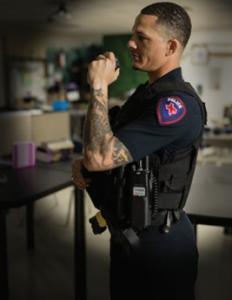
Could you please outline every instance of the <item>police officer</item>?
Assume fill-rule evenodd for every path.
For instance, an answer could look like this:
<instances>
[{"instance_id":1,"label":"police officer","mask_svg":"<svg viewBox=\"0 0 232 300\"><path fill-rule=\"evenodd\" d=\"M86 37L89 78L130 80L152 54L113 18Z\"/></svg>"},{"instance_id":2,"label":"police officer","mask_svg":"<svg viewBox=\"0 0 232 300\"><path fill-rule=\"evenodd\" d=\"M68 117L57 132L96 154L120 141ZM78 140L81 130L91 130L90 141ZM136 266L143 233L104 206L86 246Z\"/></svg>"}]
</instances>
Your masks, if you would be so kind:
<instances>
[{"instance_id":1,"label":"police officer","mask_svg":"<svg viewBox=\"0 0 232 300\"><path fill-rule=\"evenodd\" d=\"M156 300L173 299L194 299L194 287L197 275L198 253L195 241L193 228L183 209L190 187L196 161L196 157L206 117L204 106L191 86L183 80L180 65L180 60L191 33L191 21L185 10L177 4L166 2L152 4L144 8L136 18L132 30L132 35L128 43L134 69L147 72L149 80L138 88L116 115L111 123L108 113L108 86L117 79L120 70L116 68L116 59L114 53L108 52L98 56L96 60L91 62L88 69L88 80L92 93L86 120L84 144L84 159L73 162L73 180L79 188L91 191L91 183L95 189L93 176L92 182L83 175L83 169L88 170L92 174L106 174L106 180L102 188L105 192L105 203L94 202L102 210L111 231L111 248L110 283L111 299L152 299ZM108 180L112 177L120 180L117 188ZM147 180L138 181L142 174ZM120 205L116 201L121 201Z\"/></svg>"}]
</instances>

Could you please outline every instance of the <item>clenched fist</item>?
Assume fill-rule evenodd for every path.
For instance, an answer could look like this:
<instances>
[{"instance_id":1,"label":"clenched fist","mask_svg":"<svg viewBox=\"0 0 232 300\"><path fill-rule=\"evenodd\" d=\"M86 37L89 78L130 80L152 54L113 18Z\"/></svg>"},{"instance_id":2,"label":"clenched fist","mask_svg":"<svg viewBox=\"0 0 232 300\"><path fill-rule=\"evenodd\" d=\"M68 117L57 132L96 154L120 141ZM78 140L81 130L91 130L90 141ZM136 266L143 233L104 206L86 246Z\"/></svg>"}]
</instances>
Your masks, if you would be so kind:
<instances>
[{"instance_id":1,"label":"clenched fist","mask_svg":"<svg viewBox=\"0 0 232 300\"><path fill-rule=\"evenodd\" d=\"M90 86L90 87L95 88L99 88L103 86L107 86L114 82L118 77L119 75L119 68L117 68L116 62L116 58L113 52L105 52L104 54L100 55L94 60L89 64L88 71L87 79Z\"/></svg>"}]
</instances>

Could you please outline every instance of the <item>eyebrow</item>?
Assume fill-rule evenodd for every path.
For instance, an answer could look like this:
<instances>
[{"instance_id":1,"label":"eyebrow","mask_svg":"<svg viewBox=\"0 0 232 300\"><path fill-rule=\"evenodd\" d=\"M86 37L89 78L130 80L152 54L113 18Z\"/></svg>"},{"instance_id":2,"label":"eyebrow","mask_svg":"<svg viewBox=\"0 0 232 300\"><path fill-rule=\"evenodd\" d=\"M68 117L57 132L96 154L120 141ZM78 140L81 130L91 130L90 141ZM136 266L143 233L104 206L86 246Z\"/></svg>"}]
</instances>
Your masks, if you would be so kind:
<instances>
[{"instance_id":1,"label":"eyebrow","mask_svg":"<svg viewBox=\"0 0 232 300\"><path fill-rule=\"evenodd\" d=\"M132 27L132 33L135 33L141 35L145 37L149 37L147 34L140 30L136 30L135 27Z\"/></svg>"},{"instance_id":2,"label":"eyebrow","mask_svg":"<svg viewBox=\"0 0 232 300\"><path fill-rule=\"evenodd\" d=\"M144 37L150 38L149 37L146 33L145 33L142 31L138 30L136 31L135 32L135 33Z\"/></svg>"}]
</instances>

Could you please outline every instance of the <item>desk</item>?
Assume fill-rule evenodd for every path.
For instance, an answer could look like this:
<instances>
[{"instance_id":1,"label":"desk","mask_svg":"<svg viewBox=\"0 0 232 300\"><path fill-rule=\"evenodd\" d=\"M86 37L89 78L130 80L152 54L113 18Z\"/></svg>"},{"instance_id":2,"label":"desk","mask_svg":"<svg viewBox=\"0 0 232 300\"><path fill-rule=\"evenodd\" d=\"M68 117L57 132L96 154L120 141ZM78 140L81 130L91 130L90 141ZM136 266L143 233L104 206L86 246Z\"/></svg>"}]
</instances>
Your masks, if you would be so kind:
<instances>
[{"instance_id":1,"label":"desk","mask_svg":"<svg viewBox=\"0 0 232 300\"><path fill-rule=\"evenodd\" d=\"M227 165L217 166L214 164L206 164L204 165L197 165L190 193L187 202L185 209L189 216L191 220L194 224L216 225L221 226L232 226L232 165Z\"/></svg>"},{"instance_id":2,"label":"desk","mask_svg":"<svg viewBox=\"0 0 232 300\"><path fill-rule=\"evenodd\" d=\"M71 162L64 162L60 163L46 165L46 164L36 166L36 167L14 170L10 168L4 168L4 174L6 174L8 180L5 184L0 184L0 298L3 300L9 300L7 261L7 237L6 218L7 210L11 208L15 208L23 206L27 206L27 220L29 223L28 229L29 247L33 248L33 239L29 238L33 236L33 223L33 205L34 201L74 184L71 179ZM75 188L74 231L75 238L74 243L74 269L75 277L74 281L75 291L75 299L84 300L85 298L85 246L84 223L84 214L83 193Z\"/></svg>"}]
</instances>

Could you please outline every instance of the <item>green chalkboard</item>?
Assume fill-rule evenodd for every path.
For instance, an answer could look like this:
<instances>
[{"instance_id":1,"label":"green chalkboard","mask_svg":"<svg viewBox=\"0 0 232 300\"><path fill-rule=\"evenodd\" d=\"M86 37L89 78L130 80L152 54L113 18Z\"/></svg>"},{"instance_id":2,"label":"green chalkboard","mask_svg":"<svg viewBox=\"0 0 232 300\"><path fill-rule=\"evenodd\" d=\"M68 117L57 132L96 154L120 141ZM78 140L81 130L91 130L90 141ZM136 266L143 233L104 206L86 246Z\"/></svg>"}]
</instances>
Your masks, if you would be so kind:
<instances>
[{"instance_id":1,"label":"green chalkboard","mask_svg":"<svg viewBox=\"0 0 232 300\"><path fill-rule=\"evenodd\" d=\"M105 51L113 51L118 58L120 62L120 75L117 81L111 85L110 90L110 95L112 96L123 97L124 94L131 89L136 88L140 83L144 83L147 79L146 73L140 71L136 71L132 69L130 55L127 46L128 41L130 37L129 33L123 35L110 35L104 36L103 41L103 47Z\"/></svg>"}]
</instances>

